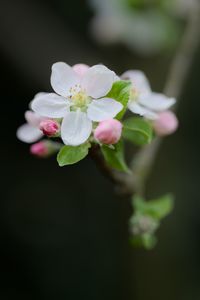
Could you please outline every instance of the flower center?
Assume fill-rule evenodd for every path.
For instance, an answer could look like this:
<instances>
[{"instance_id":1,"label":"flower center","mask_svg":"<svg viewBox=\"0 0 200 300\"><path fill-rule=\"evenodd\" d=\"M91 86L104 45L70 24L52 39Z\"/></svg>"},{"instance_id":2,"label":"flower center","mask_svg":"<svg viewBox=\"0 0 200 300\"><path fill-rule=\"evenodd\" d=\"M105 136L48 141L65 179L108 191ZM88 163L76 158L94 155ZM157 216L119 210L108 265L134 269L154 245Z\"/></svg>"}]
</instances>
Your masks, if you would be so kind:
<instances>
[{"instance_id":1,"label":"flower center","mask_svg":"<svg viewBox=\"0 0 200 300\"><path fill-rule=\"evenodd\" d=\"M137 101L137 100L139 96L139 92L136 88L132 87L132 89L130 91L130 100L133 101Z\"/></svg>"},{"instance_id":2,"label":"flower center","mask_svg":"<svg viewBox=\"0 0 200 300\"><path fill-rule=\"evenodd\" d=\"M81 89L81 86L77 85L75 87L70 89L71 94L70 98L72 101L72 105L75 109L77 108L81 108L79 109L84 110L90 102L91 101L90 97L86 94L85 90Z\"/></svg>"}]
</instances>

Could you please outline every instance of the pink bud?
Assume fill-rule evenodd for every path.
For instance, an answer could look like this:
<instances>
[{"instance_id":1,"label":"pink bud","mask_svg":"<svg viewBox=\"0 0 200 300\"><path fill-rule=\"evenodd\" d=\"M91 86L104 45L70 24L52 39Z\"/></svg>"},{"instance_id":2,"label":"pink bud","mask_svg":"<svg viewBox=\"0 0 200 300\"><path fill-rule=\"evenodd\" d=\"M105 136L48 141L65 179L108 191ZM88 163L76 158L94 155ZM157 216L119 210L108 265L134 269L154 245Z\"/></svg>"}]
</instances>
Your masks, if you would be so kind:
<instances>
[{"instance_id":1,"label":"pink bud","mask_svg":"<svg viewBox=\"0 0 200 300\"><path fill-rule=\"evenodd\" d=\"M162 136L168 135L174 133L178 127L178 120L176 116L173 112L169 111L165 111L160 113L159 112L158 118L154 121L153 126L155 131L157 135Z\"/></svg>"},{"instance_id":2,"label":"pink bud","mask_svg":"<svg viewBox=\"0 0 200 300\"><path fill-rule=\"evenodd\" d=\"M39 127L41 131L42 131L44 135L50 136L54 136L55 135L59 132L60 128L60 124L56 121L49 119L45 119L47 120L44 120L40 122L40 126Z\"/></svg>"},{"instance_id":3,"label":"pink bud","mask_svg":"<svg viewBox=\"0 0 200 300\"><path fill-rule=\"evenodd\" d=\"M89 66L85 64L76 64L72 67L75 72L81 77L84 75L89 68Z\"/></svg>"},{"instance_id":4,"label":"pink bud","mask_svg":"<svg viewBox=\"0 0 200 300\"><path fill-rule=\"evenodd\" d=\"M104 144L116 144L119 140L121 136L122 128L122 124L117 120L113 119L110 119L100 122L96 129L95 128L94 135L95 139Z\"/></svg>"},{"instance_id":5,"label":"pink bud","mask_svg":"<svg viewBox=\"0 0 200 300\"><path fill-rule=\"evenodd\" d=\"M32 145L31 145L30 149L30 153L36 156L40 157L44 157L48 156L49 152L49 150L47 144L48 143L43 142L45 141L41 141L37 143L36 143Z\"/></svg>"}]
</instances>

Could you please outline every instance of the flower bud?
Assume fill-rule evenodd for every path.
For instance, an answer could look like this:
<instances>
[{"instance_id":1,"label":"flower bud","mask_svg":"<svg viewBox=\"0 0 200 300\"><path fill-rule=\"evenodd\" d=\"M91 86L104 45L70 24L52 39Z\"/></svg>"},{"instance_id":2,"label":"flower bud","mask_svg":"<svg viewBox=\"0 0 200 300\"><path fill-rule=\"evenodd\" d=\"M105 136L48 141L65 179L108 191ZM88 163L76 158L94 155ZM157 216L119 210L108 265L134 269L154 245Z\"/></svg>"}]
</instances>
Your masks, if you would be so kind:
<instances>
[{"instance_id":1,"label":"flower bud","mask_svg":"<svg viewBox=\"0 0 200 300\"><path fill-rule=\"evenodd\" d=\"M175 132L178 127L178 120L176 116L173 112L169 111L165 111L160 113L159 112L158 118L154 121L153 126L155 131L157 135L162 136L169 135Z\"/></svg>"},{"instance_id":2,"label":"flower bud","mask_svg":"<svg viewBox=\"0 0 200 300\"><path fill-rule=\"evenodd\" d=\"M49 119L47 119L42 121L41 120L39 127L41 131L42 131L44 135L51 137L51 136L55 136L60 130L60 125L57 121Z\"/></svg>"},{"instance_id":3,"label":"flower bud","mask_svg":"<svg viewBox=\"0 0 200 300\"><path fill-rule=\"evenodd\" d=\"M41 157L47 157L49 154L49 150L48 145L45 141L41 141L37 143L36 143L32 145L31 145L30 149L30 153L36 156Z\"/></svg>"},{"instance_id":4,"label":"flower bud","mask_svg":"<svg viewBox=\"0 0 200 300\"><path fill-rule=\"evenodd\" d=\"M75 72L76 73L81 77L84 75L89 68L89 66L85 64L76 64L72 67Z\"/></svg>"},{"instance_id":5,"label":"flower bud","mask_svg":"<svg viewBox=\"0 0 200 300\"><path fill-rule=\"evenodd\" d=\"M116 144L120 139L122 131L122 124L117 120L113 119L110 119L100 122L96 129L95 128L94 135L95 139L99 141L100 143L105 144Z\"/></svg>"}]
</instances>

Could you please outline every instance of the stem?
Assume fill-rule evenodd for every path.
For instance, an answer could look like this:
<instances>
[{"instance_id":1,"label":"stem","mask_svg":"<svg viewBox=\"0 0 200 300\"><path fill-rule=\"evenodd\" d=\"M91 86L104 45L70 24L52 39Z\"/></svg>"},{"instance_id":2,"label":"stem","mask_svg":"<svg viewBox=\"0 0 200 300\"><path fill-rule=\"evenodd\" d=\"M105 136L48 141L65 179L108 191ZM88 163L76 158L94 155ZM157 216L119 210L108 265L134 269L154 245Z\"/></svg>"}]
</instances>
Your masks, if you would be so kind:
<instances>
[{"instance_id":1,"label":"stem","mask_svg":"<svg viewBox=\"0 0 200 300\"><path fill-rule=\"evenodd\" d=\"M200 5L197 1L193 6L191 10L188 18L188 22L182 41L173 61L170 68L169 73L164 90L164 94L175 97L177 100L175 109L179 104L181 95L184 89L186 80L188 76L193 62L194 56L199 45L199 39L200 17ZM134 185L133 192L143 194L146 180L150 173L154 163L156 156L161 145L163 140L162 138L156 138L150 145L142 149L138 154L132 166Z\"/></svg>"},{"instance_id":2,"label":"stem","mask_svg":"<svg viewBox=\"0 0 200 300\"><path fill-rule=\"evenodd\" d=\"M190 13L189 13L187 25L179 48L172 62L164 90L164 94L175 97L177 99L176 108L180 100L180 97L184 89L185 83L191 68L195 54L199 44L200 13L200 4L197 0L191 9ZM146 181L152 169L157 153L162 142L162 138L155 138L153 142L139 151L132 163L131 167L132 173L130 174L123 174L113 170L107 166L103 158L100 156L99 149L91 149L91 155L103 173L119 188L121 193L130 196L135 193L142 195L144 194Z\"/></svg>"}]
</instances>

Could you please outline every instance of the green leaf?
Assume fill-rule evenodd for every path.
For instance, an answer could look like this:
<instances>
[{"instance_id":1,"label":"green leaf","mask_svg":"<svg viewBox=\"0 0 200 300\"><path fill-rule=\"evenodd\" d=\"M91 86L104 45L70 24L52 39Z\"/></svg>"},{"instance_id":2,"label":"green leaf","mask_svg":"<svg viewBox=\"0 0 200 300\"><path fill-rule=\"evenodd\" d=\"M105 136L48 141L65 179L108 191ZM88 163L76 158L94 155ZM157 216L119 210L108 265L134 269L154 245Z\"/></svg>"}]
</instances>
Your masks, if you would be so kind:
<instances>
[{"instance_id":1,"label":"green leaf","mask_svg":"<svg viewBox=\"0 0 200 300\"><path fill-rule=\"evenodd\" d=\"M146 201L140 197L136 196L133 200L133 204L135 209L135 211L139 212L144 215L147 215L152 217L155 219L160 220L167 216L172 210L174 205L174 200L173 196L168 194L168 195L163 196L158 199L149 201Z\"/></svg>"},{"instance_id":2,"label":"green leaf","mask_svg":"<svg viewBox=\"0 0 200 300\"><path fill-rule=\"evenodd\" d=\"M63 146L57 156L57 159L59 166L63 167L62 166L74 164L86 157L88 153L88 149L90 148L90 143L86 143L78 146Z\"/></svg>"},{"instance_id":3,"label":"green leaf","mask_svg":"<svg viewBox=\"0 0 200 300\"><path fill-rule=\"evenodd\" d=\"M124 150L122 141L121 140L118 144L114 145L114 148L110 148L109 146L103 145L101 148L101 150L106 161L109 166L120 171L129 172L129 170L126 164L124 157Z\"/></svg>"},{"instance_id":4,"label":"green leaf","mask_svg":"<svg viewBox=\"0 0 200 300\"><path fill-rule=\"evenodd\" d=\"M126 111L127 106L129 99L130 94L131 82L127 81L120 80L115 82L114 83L111 90L110 91L106 96L106 97L115 99L117 101L121 103L124 107L118 114L116 117L116 119L120 120L123 116Z\"/></svg>"},{"instance_id":5,"label":"green leaf","mask_svg":"<svg viewBox=\"0 0 200 300\"><path fill-rule=\"evenodd\" d=\"M165 217L172 211L173 205L173 199L172 195L166 195L158 199L149 201L145 201L142 197L138 196L133 197L133 201L132 204L134 209L134 213L131 217L129 222L131 233L132 231L133 236L131 239L131 243L135 246L139 246L148 249L152 249L155 245L157 241L155 234L156 230L160 227L160 221Z\"/></svg>"},{"instance_id":6,"label":"green leaf","mask_svg":"<svg viewBox=\"0 0 200 300\"><path fill-rule=\"evenodd\" d=\"M150 234L146 233L148 234L144 234L140 236L135 236L130 240L132 245L138 247L143 247L148 250L150 250L154 248L157 242L157 239L155 235L154 234Z\"/></svg>"},{"instance_id":7,"label":"green leaf","mask_svg":"<svg viewBox=\"0 0 200 300\"><path fill-rule=\"evenodd\" d=\"M147 121L142 118L138 117L133 117L126 119L123 123L123 137L133 143L137 145L142 145L149 144L151 141L153 137L153 130L151 124Z\"/></svg>"}]
</instances>

